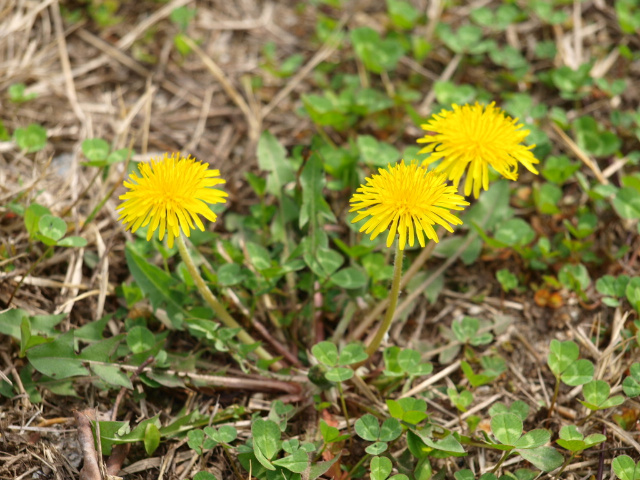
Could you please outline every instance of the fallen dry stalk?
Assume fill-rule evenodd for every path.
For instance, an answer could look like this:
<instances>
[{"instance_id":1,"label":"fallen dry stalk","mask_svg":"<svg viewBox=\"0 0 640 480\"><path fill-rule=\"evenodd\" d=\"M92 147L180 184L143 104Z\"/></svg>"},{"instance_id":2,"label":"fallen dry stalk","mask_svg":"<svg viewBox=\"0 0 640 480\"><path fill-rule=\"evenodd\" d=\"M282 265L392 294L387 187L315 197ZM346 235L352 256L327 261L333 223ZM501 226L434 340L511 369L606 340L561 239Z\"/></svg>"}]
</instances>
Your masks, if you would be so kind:
<instances>
[{"instance_id":1,"label":"fallen dry stalk","mask_svg":"<svg viewBox=\"0 0 640 480\"><path fill-rule=\"evenodd\" d=\"M98 456L95 447L93 432L91 426L91 420L95 419L95 409L85 409L85 410L73 412L77 426L77 434L83 457L83 467L80 472L79 477L80 480L102 480L99 464Z\"/></svg>"},{"instance_id":2,"label":"fallen dry stalk","mask_svg":"<svg viewBox=\"0 0 640 480\"><path fill-rule=\"evenodd\" d=\"M260 392L283 392L296 395L302 393L302 384L273 379L237 377L214 375L201 374L189 372L178 371L170 369L164 370L147 367L142 369L139 373L152 374L157 373L190 381L199 386L211 386L232 389L253 391ZM131 365L124 365L120 364L119 366L122 370L129 371L137 371L139 367ZM94 365L105 365L112 366L113 363L85 360L87 364Z\"/></svg>"},{"instance_id":3,"label":"fallen dry stalk","mask_svg":"<svg viewBox=\"0 0 640 480\"><path fill-rule=\"evenodd\" d=\"M106 462L107 475L115 477L122 468L122 466L128 455L131 445L130 443L125 443L116 445L112 448L112 452Z\"/></svg>"}]
</instances>

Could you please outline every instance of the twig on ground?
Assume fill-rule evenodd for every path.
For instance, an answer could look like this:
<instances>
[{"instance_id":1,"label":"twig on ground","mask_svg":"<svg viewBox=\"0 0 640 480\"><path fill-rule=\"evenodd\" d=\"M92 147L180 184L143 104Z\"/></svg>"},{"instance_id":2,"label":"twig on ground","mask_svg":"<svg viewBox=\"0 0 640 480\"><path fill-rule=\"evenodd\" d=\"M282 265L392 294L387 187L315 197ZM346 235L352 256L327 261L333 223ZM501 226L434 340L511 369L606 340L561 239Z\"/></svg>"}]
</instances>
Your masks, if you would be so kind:
<instances>
[{"instance_id":1,"label":"twig on ground","mask_svg":"<svg viewBox=\"0 0 640 480\"><path fill-rule=\"evenodd\" d=\"M608 179L604 177L596 161L591 159L577 144L574 140L569 137L560 127L553 123L552 128L554 131L566 145L566 147L592 171L599 183L607 186L609 183Z\"/></svg>"},{"instance_id":2,"label":"twig on ground","mask_svg":"<svg viewBox=\"0 0 640 480\"><path fill-rule=\"evenodd\" d=\"M76 420L78 441L79 441L83 456L83 467L80 471L79 480L102 480L101 470L99 464L100 460L96 451L93 432L91 426L91 420L95 420L95 410L91 409L86 409L82 411L73 411Z\"/></svg>"},{"instance_id":3,"label":"twig on ground","mask_svg":"<svg viewBox=\"0 0 640 480\"><path fill-rule=\"evenodd\" d=\"M201 374L190 372L185 372L170 369L166 370L157 370L163 374L182 379L190 380L199 385L211 386L232 389L266 392L284 392L296 395L301 393L303 386L299 383L292 383L274 379L234 377ZM129 365L122 365L121 363L120 368L127 371L135 371L140 367ZM111 363L88 360L85 363L100 365L114 365ZM154 369L148 366L143 369L141 373L153 373Z\"/></svg>"},{"instance_id":4,"label":"twig on ground","mask_svg":"<svg viewBox=\"0 0 640 480\"><path fill-rule=\"evenodd\" d=\"M112 452L106 462L106 466L107 474L112 476L116 476L121 469L123 464L126 459L131 446L130 442L116 445L112 448Z\"/></svg>"}]
</instances>

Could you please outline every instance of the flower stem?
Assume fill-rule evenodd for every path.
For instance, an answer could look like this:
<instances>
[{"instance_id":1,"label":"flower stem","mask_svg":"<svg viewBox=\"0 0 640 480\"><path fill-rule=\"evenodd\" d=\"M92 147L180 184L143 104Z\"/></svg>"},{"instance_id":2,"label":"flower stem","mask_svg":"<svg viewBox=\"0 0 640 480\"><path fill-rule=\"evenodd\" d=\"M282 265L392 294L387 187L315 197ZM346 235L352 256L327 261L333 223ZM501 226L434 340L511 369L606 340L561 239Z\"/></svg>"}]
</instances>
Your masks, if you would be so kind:
<instances>
[{"instance_id":1,"label":"flower stem","mask_svg":"<svg viewBox=\"0 0 640 480\"><path fill-rule=\"evenodd\" d=\"M399 242L396 240L396 247L394 263L394 269L391 292L389 296L389 304L385 316L374 337L366 348L366 353L370 356L376 352L382 342L384 336L388 331L391 325L394 315L398 299L402 275L403 253L399 246Z\"/></svg>"},{"instance_id":2,"label":"flower stem","mask_svg":"<svg viewBox=\"0 0 640 480\"><path fill-rule=\"evenodd\" d=\"M347 429L349 436L349 442L350 450L354 449L353 448L353 433L351 429L349 416L345 401L344 394L341 382L338 382L337 386L340 398L342 408L344 417L345 417Z\"/></svg>"},{"instance_id":3,"label":"flower stem","mask_svg":"<svg viewBox=\"0 0 640 480\"><path fill-rule=\"evenodd\" d=\"M498 462L491 471L492 473L496 473L507 458L510 454L511 452L511 450L504 451L501 457Z\"/></svg>"},{"instance_id":4,"label":"flower stem","mask_svg":"<svg viewBox=\"0 0 640 480\"><path fill-rule=\"evenodd\" d=\"M193 260L187 249L182 233L176 237L176 242L181 256L189 272L195 283L198 290L206 302L213 310L218 318L227 328L240 329L237 335L240 341L246 344L254 344L256 342L233 317L229 314L225 308L215 297L204 281L193 261ZM255 351L258 356L263 360L272 361L273 357L262 347L258 347ZM282 368L281 362L274 362L271 367L277 370Z\"/></svg>"}]
</instances>

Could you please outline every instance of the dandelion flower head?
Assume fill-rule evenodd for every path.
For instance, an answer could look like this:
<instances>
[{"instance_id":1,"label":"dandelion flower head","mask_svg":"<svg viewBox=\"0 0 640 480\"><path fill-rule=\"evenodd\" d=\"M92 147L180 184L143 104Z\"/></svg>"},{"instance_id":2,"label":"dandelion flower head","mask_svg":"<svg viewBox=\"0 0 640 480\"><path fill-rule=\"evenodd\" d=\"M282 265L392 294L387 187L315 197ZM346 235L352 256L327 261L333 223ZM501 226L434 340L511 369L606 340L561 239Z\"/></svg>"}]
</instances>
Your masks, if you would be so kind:
<instances>
[{"instance_id":1,"label":"dandelion flower head","mask_svg":"<svg viewBox=\"0 0 640 480\"><path fill-rule=\"evenodd\" d=\"M450 212L450 210L461 210L469 203L456 193L456 188L445 183L445 175L430 171L414 162L408 165L403 161L395 165L389 165L386 169L378 168L379 174L373 174L370 178L366 178L366 184L360 186L350 200L351 206L350 212L358 212L352 223L370 217L359 231L371 234L371 239L375 239L379 234L389 228L386 244L390 248L397 234L399 235L399 247L402 251L407 243L413 247L416 236L421 247L425 247L425 237L439 241L434 225L440 225L452 232L452 225L462 224L461 220Z\"/></svg>"},{"instance_id":2,"label":"dandelion flower head","mask_svg":"<svg viewBox=\"0 0 640 480\"><path fill-rule=\"evenodd\" d=\"M197 228L204 232L204 226L199 215L212 222L216 221L217 217L206 204L225 203L228 194L212 187L226 182L219 177L220 171L208 169L208 164L197 161L189 156L184 157L177 153L170 155L165 153L162 159L139 164L140 176L131 173L128 181L123 182L128 191L119 197L123 201L117 208L120 212L120 217L127 230L134 232L139 228L149 225L147 240L151 239L157 229L159 233L159 240L162 241L166 233L168 237L168 246L172 248L175 238L179 236L181 229L189 238L191 229Z\"/></svg>"},{"instance_id":3,"label":"dandelion flower head","mask_svg":"<svg viewBox=\"0 0 640 480\"><path fill-rule=\"evenodd\" d=\"M536 145L526 146L522 143L529 133L518 120L507 116L493 103L486 106L477 104L460 106L453 104L453 111L444 110L434 115L426 124L420 125L424 129L435 134L418 139L418 143L427 144L419 153L432 153L425 162L425 166L442 159L435 171L445 172L457 188L464 173L467 172L464 187L464 195L469 196L472 191L477 199L481 188L487 191L489 183L489 164L506 179L517 180L519 163L533 173L539 173L533 165L539 162L531 151Z\"/></svg>"}]
</instances>

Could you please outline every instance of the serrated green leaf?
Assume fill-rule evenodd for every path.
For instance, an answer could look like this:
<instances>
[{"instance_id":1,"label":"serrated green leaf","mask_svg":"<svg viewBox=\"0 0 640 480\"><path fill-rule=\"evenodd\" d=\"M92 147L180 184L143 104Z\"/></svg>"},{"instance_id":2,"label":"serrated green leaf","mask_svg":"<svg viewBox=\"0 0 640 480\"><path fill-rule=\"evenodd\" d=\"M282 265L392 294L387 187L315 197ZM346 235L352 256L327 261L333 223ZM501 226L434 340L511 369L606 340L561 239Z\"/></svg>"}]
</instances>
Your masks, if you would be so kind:
<instances>
[{"instance_id":1,"label":"serrated green leaf","mask_svg":"<svg viewBox=\"0 0 640 480\"><path fill-rule=\"evenodd\" d=\"M564 264L558 273L558 279L561 284L570 289L576 291L583 291L590 285L591 281L587 268L582 264Z\"/></svg>"},{"instance_id":2,"label":"serrated green leaf","mask_svg":"<svg viewBox=\"0 0 640 480\"><path fill-rule=\"evenodd\" d=\"M391 460L386 457L376 456L371 459L370 468L371 480L386 480L391 472L392 468L392 464Z\"/></svg>"},{"instance_id":3,"label":"serrated green leaf","mask_svg":"<svg viewBox=\"0 0 640 480\"><path fill-rule=\"evenodd\" d=\"M495 239L504 244L510 246L523 246L528 244L535 239L535 233L529 223L520 218L513 218L503 223L496 231L495 235Z\"/></svg>"},{"instance_id":4,"label":"serrated green leaf","mask_svg":"<svg viewBox=\"0 0 640 480\"><path fill-rule=\"evenodd\" d=\"M596 282L596 289L599 293L613 297L624 297L626 288L630 279L627 275L621 275L617 277L610 275L606 275L599 278Z\"/></svg>"},{"instance_id":5,"label":"serrated green leaf","mask_svg":"<svg viewBox=\"0 0 640 480\"><path fill-rule=\"evenodd\" d=\"M368 277L363 271L355 267L346 267L331 276L331 281L342 288L349 289L355 289L364 287L368 282Z\"/></svg>"},{"instance_id":6,"label":"serrated green leaf","mask_svg":"<svg viewBox=\"0 0 640 480\"><path fill-rule=\"evenodd\" d=\"M389 478L389 480L409 480L409 478L407 475L403 474L396 474Z\"/></svg>"},{"instance_id":7,"label":"serrated green leaf","mask_svg":"<svg viewBox=\"0 0 640 480\"><path fill-rule=\"evenodd\" d=\"M252 422L251 429L254 441L254 452L259 461L261 459L256 452L260 452L266 460L270 460L281 450L281 433L280 429L276 423L270 420L266 420L259 418ZM265 465L262 461L261 463L268 469L273 469L270 462Z\"/></svg>"},{"instance_id":8,"label":"serrated green leaf","mask_svg":"<svg viewBox=\"0 0 640 480\"><path fill-rule=\"evenodd\" d=\"M261 169L270 172L267 181L266 191L279 198L282 196L284 187L287 183L291 182L295 179L294 170L290 163L286 158L286 152L284 148L270 132L266 131L262 133L258 142L257 151L257 158L258 164Z\"/></svg>"},{"instance_id":9,"label":"serrated green leaf","mask_svg":"<svg viewBox=\"0 0 640 480\"><path fill-rule=\"evenodd\" d=\"M553 338L550 343L550 351L548 357L548 365L556 377L558 377L573 363L579 358L579 350L578 345L571 341L561 342Z\"/></svg>"},{"instance_id":10,"label":"serrated green leaf","mask_svg":"<svg viewBox=\"0 0 640 480\"><path fill-rule=\"evenodd\" d=\"M612 202L614 208L620 217L627 219L640 219L640 192L631 187L622 187L616 194Z\"/></svg>"},{"instance_id":11,"label":"serrated green leaf","mask_svg":"<svg viewBox=\"0 0 640 480\"><path fill-rule=\"evenodd\" d=\"M398 438L402 433L402 426L398 420L394 418L387 418L383 423L380 429L380 440L386 442L390 442Z\"/></svg>"},{"instance_id":12,"label":"serrated green leaf","mask_svg":"<svg viewBox=\"0 0 640 480\"><path fill-rule=\"evenodd\" d=\"M39 233L55 242L61 239L65 235L67 228L66 222L60 218L49 214L46 214L39 218L38 227Z\"/></svg>"},{"instance_id":13,"label":"serrated green leaf","mask_svg":"<svg viewBox=\"0 0 640 480\"><path fill-rule=\"evenodd\" d=\"M172 323L172 327L181 328L184 318L189 316L172 292L172 287L176 284L176 280L171 277L168 273L152 264L135 252L128 244L125 249L125 256L129 270L133 276L136 282L149 299L154 310L161 308L165 309Z\"/></svg>"},{"instance_id":14,"label":"serrated green leaf","mask_svg":"<svg viewBox=\"0 0 640 480\"><path fill-rule=\"evenodd\" d=\"M640 395L640 363L636 362L631 365L630 370L630 376L625 377L622 386L624 393L629 397L635 397Z\"/></svg>"},{"instance_id":15,"label":"serrated green leaf","mask_svg":"<svg viewBox=\"0 0 640 480\"><path fill-rule=\"evenodd\" d=\"M406 348L401 350L398 354L397 359L398 365L403 371L407 372L413 369L416 365L420 364L421 360L420 353L415 350Z\"/></svg>"},{"instance_id":16,"label":"serrated green leaf","mask_svg":"<svg viewBox=\"0 0 640 480\"><path fill-rule=\"evenodd\" d=\"M322 341L314 345L311 350L313 354L319 362L330 367L337 366L339 357L337 347L331 342L326 341Z\"/></svg>"},{"instance_id":17,"label":"serrated green leaf","mask_svg":"<svg viewBox=\"0 0 640 480\"><path fill-rule=\"evenodd\" d=\"M513 217L514 213L509 203L510 195L510 188L508 180L500 180L493 183L488 191L483 192L479 199L468 209L460 217L465 225L471 225L474 223L478 225L483 224L484 231L490 231L506 220Z\"/></svg>"},{"instance_id":18,"label":"serrated green leaf","mask_svg":"<svg viewBox=\"0 0 640 480\"><path fill-rule=\"evenodd\" d=\"M369 445L365 448L365 452L369 454L370 455L380 455L380 454L385 452L388 448L388 444L385 442L379 441Z\"/></svg>"},{"instance_id":19,"label":"serrated green leaf","mask_svg":"<svg viewBox=\"0 0 640 480\"><path fill-rule=\"evenodd\" d=\"M234 441L237 437L237 432L236 428L230 425L221 425L210 437L217 442L229 444Z\"/></svg>"},{"instance_id":20,"label":"serrated green leaf","mask_svg":"<svg viewBox=\"0 0 640 480\"><path fill-rule=\"evenodd\" d=\"M586 443L582 440L571 440L559 439L555 442L562 447L572 452L579 452L583 450L587 447Z\"/></svg>"},{"instance_id":21,"label":"serrated green leaf","mask_svg":"<svg viewBox=\"0 0 640 480\"><path fill-rule=\"evenodd\" d=\"M620 405L625 402L625 398L621 395L614 395L606 400L605 402L600 405L600 409L612 408L613 407Z\"/></svg>"},{"instance_id":22,"label":"serrated green leaf","mask_svg":"<svg viewBox=\"0 0 640 480\"><path fill-rule=\"evenodd\" d=\"M500 413L491 418L491 429L493 434L498 441L504 445L510 446L514 446L518 440L522 436L523 426L522 420L517 415L510 413Z\"/></svg>"},{"instance_id":23,"label":"serrated green leaf","mask_svg":"<svg viewBox=\"0 0 640 480\"><path fill-rule=\"evenodd\" d=\"M408 2L401 0L387 0L387 5L390 21L398 28L405 30L409 30L413 28L418 20L420 13L413 5Z\"/></svg>"},{"instance_id":24,"label":"serrated green leaf","mask_svg":"<svg viewBox=\"0 0 640 480\"><path fill-rule=\"evenodd\" d=\"M636 311L640 311L640 277L632 277L627 284L625 288L625 294L627 299L631 305Z\"/></svg>"},{"instance_id":25,"label":"serrated green leaf","mask_svg":"<svg viewBox=\"0 0 640 480\"><path fill-rule=\"evenodd\" d=\"M457 480L475 480L475 476L473 472L469 469L463 469L454 473L454 478Z\"/></svg>"},{"instance_id":26,"label":"serrated green leaf","mask_svg":"<svg viewBox=\"0 0 640 480\"><path fill-rule=\"evenodd\" d=\"M464 448L452 433L439 440L435 441L429 436L425 434L424 430L416 432L419 437L427 446L440 451L455 454L458 456L466 454Z\"/></svg>"},{"instance_id":27,"label":"serrated green leaf","mask_svg":"<svg viewBox=\"0 0 640 480\"><path fill-rule=\"evenodd\" d=\"M56 245L62 247L69 247L80 248L85 247L88 243L86 239L82 237L78 236L69 236L62 239L56 242Z\"/></svg>"},{"instance_id":28,"label":"serrated green leaf","mask_svg":"<svg viewBox=\"0 0 640 480\"><path fill-rule=\"evenodd\" d=\"M8 335L18 340L21 340L21 331L20 331L22 319L26 317L30 319L31 333L39 333L48 336L55 336L54 327L60 323L66 316L66 314L50 315L37 315L30 317L27 311L20 309L11 309L0 313L0 334Z\"/></svg>"},{"instance_id":29,"label":"serrated green leaf","mask_svg":"<svg viewBox=\"0 0 640 480\"><path fill-rule=\"evenodd\" d=\"M14 138L19 148L29 153L32 153L41 150L46 146L47 138L47 130L38 124L31 124L24 128L17 128L14 133Z\"/></svg>"},{"instance_id":30,"label":"serrated green leaf","mask_svg":"<svg viewBox=\"0 0 640 480\"><path fill-rule=\"evenodd\" d=\"M469 317L464 317L461 319L455 320L452 324L451 329L454 334L459 342L464 343L475 337L479 328L479 321L477 318Z\"/></svg>"},{"instance_id":31,"label":"serrated green leaf","mask_svg":"<svg viewBox=\"0 0 640 480\"><path fill-rule=\"evenodd\" d=\"M382 39L376 31L368 27L361 27L350 30L350 38L356 55L360 58L367 69L375 73L379 73L395 69L397 63L404 52L402 45L398 40L390 38L386 39Z\"/></svg>"},{"instance_id":32,"label":"serrated green leaf","mask_svg":"<svg viewBox=\"0 0 640 480\"><path fill-rule=\"evenodd\" d=\"M97 375L106 383L112 386L123 387L132 390L133 386L129 377L120 368L118 364L109 365L94 364L90 365L91 371Z\"/></svg>"},{"instance_id":33,"label":"serrated green leaf","mask_svg":"<svg viewBox=\"0 0 640 480\"><path fill-rule=\"evenodd\" d=\"M473 387L478 387L486 384L492 381L495 377L491 375L483 374L476 374L469 363L464 360L461 364L461 368L465 376Z\"/></svg>"},{"instance_id":34,"label":"serrated green leaf","mask_svg":"<svg viewBox=\"0 0 640 480\"><path fill-rule=\"evenodd\" d=\"M126 334L119 334L119 335L107 338L94 343L84 348L79 355L79 358L100 362L109 362L121 341L125 338ZM77 339L77 329L75 332Z\"/></svg>"},{"instance_id":35,"label":"serrated green leaf","mask_svg":"<svg viewBox=\"0 0 640 480\"><path fill-rule=\"evenodd\" d=\"M354 376L354 372L351 368L345 367L335 367L327 371L325 375L326 379L332 382L342 382L346 381L350 379Z\"/></svg>"},{"instance_id":36,"label":"serrated green leaf","mask_svg":"<svg viewBox=\"0 0 640 480\"><path fill-rule=\"evenodd\" d=\"M253 266L258 270L263 270L271 267L271 259L268 250L261 245L253 242L247 242L246 247L249 258Z\"/></svg>"},{"instance_id":37,"label":"serrated green leaf","mask_svg":"<svg viewBox=\"0 0 640 480\"><path fill-rule=\"evenodd\" d=\"M339 357L338 364L342 366L350 365L367 360L368 356L365 351L363 346L359 343L353 342L348 344L344 347L340 353Z\"/></svg>"},{"instance_id":38,"label":"serrated green leaf","mask_svg":"<svg viewBox=\"0 0 640 480\"><path fill-rule=\"evenodd\" d=\"M380 426L376 417L370 414L365 414L357 420L354 425L355 430L358 435L365 440L370 441L378 441L380 434Z\"/></svg>"},{"instance_id":39,"label":"serrated green leaf","mask_svg":"<svg viewBox=\"0 0 640 480\"><path fill-rule=\"evenodd\" d=\"M598 407L604 404L609 397L610 391L610 386L606 381L600 380L593 380L583 385L582 389L583 395L587 403Z\"/></svg>"},{"instance_id":40,"label":"serrated green leaf","mask_svg":"<svg viewBox=\"0 0 640 480\"><path fill-rule=\"evenodd\" d=\"M431 465L429 457L424 457L419 460L413 473L413 478L416 480L430 480L433 476L433 469Z\"/></svg>"},{"instance_id":41,"label":"serrated green leaf","mask_svg":"<svg viewBox=\"0 0 640 480\"><path fill-rule=\"evenodd\" d=\"M72 330L59 336L52 342L39 345L32 348L27 351L27 357L35 369L46 375L56 379L61 379L76 376L83 376L88 375L87 369L83 366L82 361L76 354L73 347L74 343L74 332Z\"/></svg>"},{"instance_id":42,"label":"serrated green leaf","mask_svg":"<svg viewBox=\"0 0 640 480\"><path fill-rule=\"evenodd\" d=\"M539 469L545 472L549 472L561 466L564 461L564 458L555 448L547 446L542 446L532 449L516 450L523 458L531 463Z\"/></svg>"},{"instance_id":43,"label":"serrated green leaf","mask_svg":"<svg viewBox=\"0 0 640 480\"><path fill-rule=\"evenodd\" d=\"M133 353L141 353L150 350L155 344L155 338L152 332L148 328L141 326L134 326L129 331L126 337L127 344Z\"/></svg>"},{"instance_id":44,"label":"serrated green leaf","mask_svg":"<svg viewBox=\"0 0 640 480\"><path fill-rule=\"evenodd\" d=\"M335 222L335 217L329 205L325 199L324 193L324 189L326 181L322 161L319 155L313 152L307 161L300 175L300 182L302 189L302 203L300 208L299 227L302 228L311 220L313 224L318 224L320 218Z\"/></svg>"},{"instance_id":45,"label":"serrated green leaf","mask_svg":"<svg viewBox=\"0 0 640 480\"><path fill-rule=\"evenodd\" d=\"M160 432L157 426L153 422L146 425L144 437L144 445L146 453L151 457L155 451L158 447L160 443L161 437Z\"/></svg>"},{"instance_id":46,"label":"serrated green leaf","mask_svg":"<svg viewBox=\"0 0 640 480\"><path fill-rule=\"evenodd\" d=\"M82 142L81 148L83 153L87 159L91 162L101 162L106 161L109 154L110 147L108 143L104 140L100 138L95 138L91 139L87 139Z\"/></svg>"},{"instance_id":47,"label":"serrated green leaf","mask_svg":"<svg viewBox=\"0 0 640 480\"><path fill-rule=\"evenodd\" d=\"M219 480L212 473L204 471L202 471L195 474L192 480Z\"/></svg>"},{"instance_id":48,"label":"serrated green leaf","mask_svg":"<svg viewBox=\"0 0 640 480\"><path fill-rule=\"evenodd\" d=\"M636 464L632 458L626 455L622 455L613 459L612 464L613 469L617 477L621 480L640 480L640 462Z\"/></svg>"},{"instance_id":49,"label":"serrated green leaf","mask_svg":"<svg viewBox=\"0 0 640 480\"><path fill-rule=\"evenodd\" d=\"M377 167L385 168L390 164L395 164L400 158L400 152L394 147L388 144L382 142L378 142L373 136L367 135L359 135L357 138L357 143L361 156L365 163Z\"/></svg>"},{"instance_id":50,"label":"serrated green leaf","mask_svg":"<svg viewBox=\"0 0 640 480\"><path fill-rule=\"evenodd\" d=\"M336 455L334 458L328 461L315 463L311 465L307 472L307 478L310 480L315 480L326 473L341 457L341 455Z\"/></svg>"},{"instance_id":51,"label":"serrated green leaf","mask_svg":"<svg viewBox=\"0 0 640 480\"><path fill-rule=\"evenodd\" d=\"M325 443L333 443L339 441L341 439L348 438L348 436L340 435L340 431L335 427L328 425L324 420L320 420L320 429L322 437Z\"/></svg>"},{"instance_id":52,"label":"serrated green leaf","mask_svg":"<svg viewBox=\"0 0 640 480\"><path fill-rule=\"evenodd\" d=\"M35 236L39 231L38 225L41 217L45 215L51 214L50 210L46 207L36 203L32 203L25 211L24 216L24 220L25 226L29 234L30 238L35 238Z\"/></svg>"},{"instance_id":53,"label":"serrated green leaf","mask_svg":"<svg viewBox=\"0 0 640 480\"><path fill-rule=\"evenodd\" d=\"M573 386L582 385L592 380L594 372L594 366L592 362L586 359L579 359L568 366L562 374L561 379L566 385Z\"/></svg>"},{"instance_id":54,"label":"serrated green leaf","mask_svg":"<svg viewBox=\"0 0 640 480\"><path fill-rule=\"evenodd\" d=\"M603 434L601 434L595 433L597 434L592 434L586 437L584 441L585 441L586 447L589 448L602 443L608 438Z\"/></svg>"},{"instance_id":55,"label":"serrated green leaf","mask_svg":"<svg viewBox=\"0 0 640 480\"><path fill-rule=\"evenodd\" d=\"M542 429L536 429L530 431L526 433L521 437L517 440L514 446L519 449L527 449L536 448L547 444L550 440L551 435L550 435L549 431Z\"/></svg>"},{"instance_id":56,"label":"serrated green leaf","mask_svg":"<svg viewBox=\"0 0 640 480\"><path fill-rule=\"evenodd\" d=\"M273 464L287 469L295 473L301 473L305 471L308 467L309 461L307 453L301 450L297 450L292 454L280 459L272 461Z\"/></svg>"}]
</instances>

